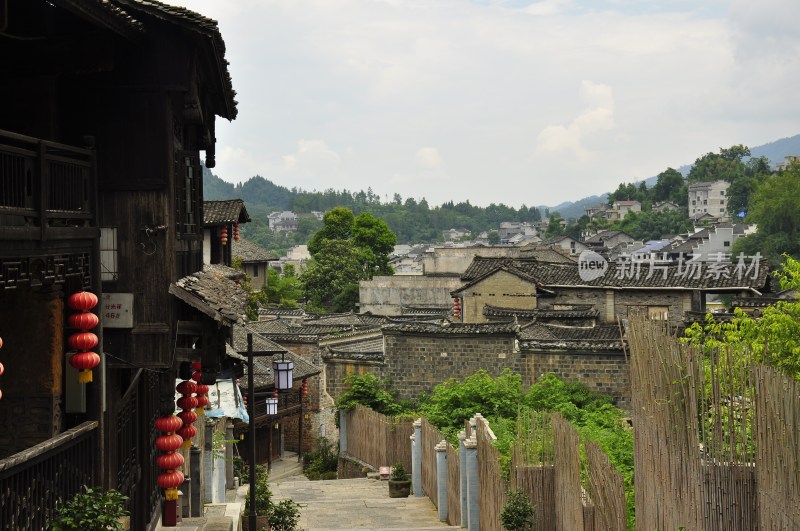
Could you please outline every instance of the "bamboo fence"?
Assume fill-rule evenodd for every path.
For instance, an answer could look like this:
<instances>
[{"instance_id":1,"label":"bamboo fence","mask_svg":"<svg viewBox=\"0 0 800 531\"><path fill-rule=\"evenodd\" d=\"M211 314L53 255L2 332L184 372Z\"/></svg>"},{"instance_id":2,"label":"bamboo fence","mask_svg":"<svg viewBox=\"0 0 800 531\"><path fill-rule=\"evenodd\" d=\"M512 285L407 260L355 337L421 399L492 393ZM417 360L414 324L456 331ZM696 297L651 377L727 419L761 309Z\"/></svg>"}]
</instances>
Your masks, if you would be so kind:
<instances>
[{"instance_id":1,"label":"bamboo fence","mask_svg":"<svg viewBox=\"0 0 800 531\"><path fill-rule=\"evenodd\" d=\"M574 531L584 529L583 506L581 498L580 441L577 431L565 420L558 414L553 414L553 423L555 482L555 496L556 529L560 531Z\"/></svg>"},{"instance_id":2,"label":"bamboo fence","mask_svg":"<svg viewBox=\"0 0 800 531\"><path fill-rule=\"evenodd\" d=\"M411 446L410 437L413 433L413 424L409 421L400 421L396 422L391 418L358 404L352 411L348 412L346 421L347 435L347 452L354 457L375 467L390 466L396 463L402 463L406 470L411 470Z\"/></svg>"},{"instance_id":3,"label":"bamboo fence","mask_svg":"<svg viewBox=\"0 0 800 531\"><path fill-rule=\"evenodd\" d=\"M767 367L754 368L756 407L756 435L757 439L756 472L759 491L759 517L761 530L800 530L800 386L797 381L788 378Z\"/></svg>"},{"instance_id":4,"label":"bamboo fence","mask_svg":"<svg viewBox=\"0 0 800 531\"><path fill-rule=\"evenodd\" d=\"M625 531L627 527L627 507L625 495L623 476L615 470L608 457L596 444L590 441L585 441L584 446L588 470L587 477L589 494L595 507L594 518L594 529L598 531Z\"/></svg>"},{"instance_id":5,"label":"bamboo fence","mask_svg":"<svg viewBox=\"0 0 800 531\"><path fill-rule=\"evenodd\" d=\"M437 471L436 455L435 446L444 438L440 431L437 429L425 419L423 419L421 430L422 470L422 483L423 493L427 495L438 508Z\"/></svg>"},{"instance_id":6,"label":"bamboo fence","mask_svg":"<svg viewBox=\"0 0 800 531\"><path fill-rule=\"evenodd\" d=\"M531 412L530 416L519 416L517 430L518 435L513 448L510 482L515 488L524 491L536 509L536 529L543 531L556 531L555 504L555 469L553 463L553 442L552 417L549 413Z\"/></svg>"},{"instance_id":7,"label":"bamboo fence","mask_svg":"<svg viewBox=\"0 0 800 531\"><path fill-rule=\"evenodd\" d=\"M448 443L446 455L447 455L447 485L448 507L448 523L452 526L461 526L461 511L460 458L458 450Z\"/></svg>"},{"instance_id":8,"label":"bamboo fence","mask_svg":"<svg viewBox=\"0 0 800 531\"><path fill-rule=\"evenodd\" d=\"M489 425L487 420L478 416L476 426L478 461L478 474L480 489L480 530L485 531L501 531L500 520L500 514L506 499L506 483L502 476L500 461L500 453L494 445L496 438Z\"/></svg>"}]
</instances>

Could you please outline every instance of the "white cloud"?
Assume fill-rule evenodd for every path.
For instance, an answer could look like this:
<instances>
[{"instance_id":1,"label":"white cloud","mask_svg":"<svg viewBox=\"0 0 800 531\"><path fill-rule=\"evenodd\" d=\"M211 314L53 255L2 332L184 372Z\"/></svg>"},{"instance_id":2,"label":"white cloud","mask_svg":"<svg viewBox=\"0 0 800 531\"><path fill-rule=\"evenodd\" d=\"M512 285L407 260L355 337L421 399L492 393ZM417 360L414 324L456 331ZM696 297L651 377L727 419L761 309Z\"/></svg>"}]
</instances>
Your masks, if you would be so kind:
<instances>
[{"instance_id":1,"label":"white cloud","mask_svg":"<svg viewBox=\"0 0 800 531\"><path fill-rule=\"evenodd\" d=\"M583 145L582 140L593 134L612 129L614 124L614 105L611 87L583 80L581 88L581 95L588 107L568 125L550 125L544 128L538 135L537 153L565 151L580 158L586 158L591 154Z\"/></svg>"},{"instance_id":2,"label":"white cloud","mask_svg":"<svg viewBox=\"0 0 800 531\"><path fill-rule=\"evenodd\" d=\"M236 0L170 0L219 19L241 114L234 123L218 123L218 175L227 180L244 180L257 173L287 187L372 189L381 195L424 196L433 204L468 199L475 204L504 203L550 204L615 189L619 182L645 178L691 161L703 153L739 143L755 145L798 133L800 109L793 92L800 81L800 5L796 0L711 0L699 3L688 0L610 0L587 3L570 0L414 0Z\"/></svg>"},{"instance_id":3,"label":"white cloud","mask_svg":"<svg viewBox=\"0 0 800 531\"><path fill-rule=\"evenodd\" d=\"M442 169L443 165L443 161L438 151L435 147L423 147L416 152L415 159L416 164L419 169L429 171Z\"/></svg>"}]
</instances>

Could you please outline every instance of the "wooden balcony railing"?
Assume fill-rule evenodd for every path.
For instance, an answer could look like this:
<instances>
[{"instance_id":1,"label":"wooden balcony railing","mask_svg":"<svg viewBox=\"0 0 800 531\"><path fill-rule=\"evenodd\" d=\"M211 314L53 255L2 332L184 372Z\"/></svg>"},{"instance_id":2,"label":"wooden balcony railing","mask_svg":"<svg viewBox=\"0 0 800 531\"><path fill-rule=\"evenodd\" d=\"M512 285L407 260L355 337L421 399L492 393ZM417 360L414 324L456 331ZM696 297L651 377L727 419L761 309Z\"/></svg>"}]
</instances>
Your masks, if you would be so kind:
<instances>
[{"instance_id":1,"label":"wooden balcony railing","mask_svg":"<svg viewBox=\"0 0 800 531\"><path fill-rule=\"evenodd\" d=\"M98 423L94 421L84 423L42 443L0 461L0 530L45 530L49 521L54 517L57 501L69 499L81 490L82 485L97 486L99 479L96 468L98 445Z\"/></svg>"},{"instance_id":2,"label":"wooden balcony railing","mask_svg":"<svg viewBox=\"0 0 800 531\"><path fill-rule=\"evenodd\" d=\"M97 234L94 209L96 189L94 155L92 151L0 130L0 237L7 239L41 240L90 237Z\"/></svg>"}]
</instances>

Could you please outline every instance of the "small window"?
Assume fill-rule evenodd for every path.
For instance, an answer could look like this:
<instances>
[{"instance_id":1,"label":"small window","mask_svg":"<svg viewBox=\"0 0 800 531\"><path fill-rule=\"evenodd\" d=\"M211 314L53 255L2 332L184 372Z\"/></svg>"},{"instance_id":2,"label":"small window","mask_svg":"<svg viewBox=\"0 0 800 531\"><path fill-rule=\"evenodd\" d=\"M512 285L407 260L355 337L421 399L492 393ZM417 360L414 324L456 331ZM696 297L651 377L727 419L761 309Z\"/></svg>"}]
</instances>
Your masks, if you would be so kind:
<instances>
[{"instance_id":1,"label":"small window","mask_svg":"<svg viewBox=\"0 0 800 531\"><path fill-rule=\"evenodd\" d=\"M100 232L100 255L101 281L106 282L117 281L119 276L118 267L117 227L101 227Z\"/></svg>"},{"instance_id":2,"label":"small window","mask_svg":"<svg viewBox=\"0 0 800 531\"><path fill-rule=\"evenodd\" d=\"M259 267L257 264L253 266L253 278L257 278L259 275Z\"/></svg>"},{"instance_id":3,"label":"small window","mask_svg":"<svg viewBox=\"0 0 800 531\"><path fill-rule=\"evenodd\" d=\"M725 201L724 200L720 200L720 205L724 205L725 203Z\"/></svg>"},{"instance_id":4,"label":"small window","mask_svg":"<svg viewBox=\"0 0 800 531\"><path fill-rule=\"evenodd\" d=\"M708 203L708 201L704 199L703 202L704 205Z\"/></svg>"},{"instance_id":5,"label":"small window","mask_svg":"<svg viewBox=\"0 0 800 531\"><path fill-rule=\"evenodd\" d=\"M720 190L720 195L723 196L725 195L725 191L723 189L721 192Z\"/></svg>"},{"instance_id":6,"label":"small window","mask_svg":"<svg viewBox=\"0 0 800 531\"><path fill-rule=\"evenodd\" d=\"M724 247L730 247L731 242L729 241L724 241L723 244Z\"/></svg>"}]
</instances>

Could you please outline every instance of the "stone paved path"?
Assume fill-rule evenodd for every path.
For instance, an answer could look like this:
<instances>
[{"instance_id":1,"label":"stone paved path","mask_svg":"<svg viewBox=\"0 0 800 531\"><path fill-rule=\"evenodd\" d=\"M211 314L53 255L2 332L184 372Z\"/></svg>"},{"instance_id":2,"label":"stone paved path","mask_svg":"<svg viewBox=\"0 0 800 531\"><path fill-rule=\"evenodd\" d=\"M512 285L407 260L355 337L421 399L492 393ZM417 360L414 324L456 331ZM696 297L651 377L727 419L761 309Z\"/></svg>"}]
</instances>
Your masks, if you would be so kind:
<instances>
[{"instance_id":1,"label":"stone paved path","mask_svg":"<svg viewBox=\"0 0 800 531\"><path fill-rule=\"evenodd\" d=\"M351 529L364 531L397 530L457 529L439 521L438 514L434 505L427 497L390 498L388 492L388 482L374 479L349 479L345 480L309 481L301 476L294 476L270 485L274 501L290 498L301 505L300 528L306 531L322 531Z\"/></svg>"}]
</instances>

